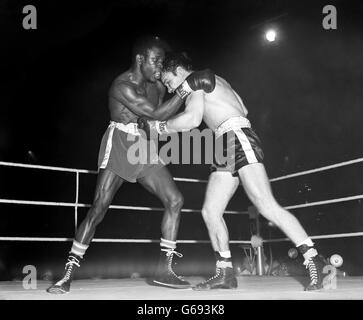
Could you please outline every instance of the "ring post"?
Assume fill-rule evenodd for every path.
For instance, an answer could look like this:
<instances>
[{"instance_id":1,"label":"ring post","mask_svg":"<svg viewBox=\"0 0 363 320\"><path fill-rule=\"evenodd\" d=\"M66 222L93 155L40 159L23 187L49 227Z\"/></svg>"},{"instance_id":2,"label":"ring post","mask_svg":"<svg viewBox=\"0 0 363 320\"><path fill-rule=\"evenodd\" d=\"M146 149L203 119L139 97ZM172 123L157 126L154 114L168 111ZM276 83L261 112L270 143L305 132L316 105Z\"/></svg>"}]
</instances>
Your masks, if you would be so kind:
<instances>
[{"instance_id":1,"label":"ring post","mask_svg":"<svg viewBox=\"0 0 363 320\"><path fill-rule=\"evenodd\" d=\"M248 209L249 216L251 219L255 219L256 227L256 235L251 237L251 244L255 251L256 256L256 271L257 275L261 276L264 275L264 271L263 252L263 244L262 239L260 235L260 228L259 213L256 207L251 205Z\"/></svg>"},{"instance_id":2,"label":"ring post","mask_svg":"<svg viewBox=\"0 0 363 320\"><path fill-rule=\"evenodd\" d=\"M262 245L258 247L257 248L257 275L261 276L264 275L264 271L262 255Z\"/></svg>"},{"instance_id":3,"label":"ring post","mask_svg":"<svg viewBox=\"0 0 363 320\"><path fill-rule=\"evenodd\" d=\"M74 220L75 226L75 233L77 232L78 218L78 211L79 193L79 173L77 170L76 175L76 181L75 204Z\"/></svg>"}]
</instances>

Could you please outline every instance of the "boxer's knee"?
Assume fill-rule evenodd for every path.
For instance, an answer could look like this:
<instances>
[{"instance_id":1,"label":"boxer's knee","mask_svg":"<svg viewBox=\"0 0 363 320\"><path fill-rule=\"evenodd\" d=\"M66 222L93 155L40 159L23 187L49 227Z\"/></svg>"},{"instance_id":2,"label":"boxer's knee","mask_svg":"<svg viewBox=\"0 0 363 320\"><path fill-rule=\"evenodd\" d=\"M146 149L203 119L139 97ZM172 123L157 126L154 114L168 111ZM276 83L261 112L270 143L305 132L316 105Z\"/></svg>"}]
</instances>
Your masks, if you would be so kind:
<instances>
[{"instance_id":1,"label":"boxer's knee","mask_svg":"<svg viewBox=\"0 0 363 320\"><path fill-rule=\"evenodd\" d=\"M248 194L251 201L261 214L265 215L265 214L269 215L275 210L278 205L273 195L270 191L271 190L263 189L258 189L256 188L253 192L249 192Z\"/></svg>"},{"instance_id":2,"label":"boxer's knee","mask_svg":"<svg viewBox=\"0 0 363 320\"><path fill-rule=\"evenodd\" d=\"M180 192L177 192L170 194L165 198L164 203L165 208L169 211L174 214L179 214L184 204L184 199L181 193Z\"/></svg>"},{"instance_id":3,"label":"boxer's knee","mask_svg":"<svg viewBox=\"0 0 363 320\"><path fill-rule=\"evenodd\" d=\"M264 217L279 227L283 221L286 215L287 211L282 208L277 202L274 198L267 198L263 199L260 199L255 205L260 213Z\"/></svg>"},{"instance_id":4,"label":"boxer's knee","mask_svg":"<svg viewBox=\"0 0 363 320\"><path fill-rule=\"evenodd\" d=\"M209 220L210 214L210 210L206 209L208 208L203 207L201 211L202 216L204 221L207 222Z\"/></svg>"},{"instance_id":5,"label":"boxer's knee","mask_svg":"<svg viewBox=\"0 0 363 320\"><path fill-rule=\"evenodd\" d=\"M219 220L219 216L216 212L216 211L211 208L207 207L203 207L201 212L202 214L203 219L207 225L207 226L212 225L214 225Z\"/></svg>"}]
</instances>

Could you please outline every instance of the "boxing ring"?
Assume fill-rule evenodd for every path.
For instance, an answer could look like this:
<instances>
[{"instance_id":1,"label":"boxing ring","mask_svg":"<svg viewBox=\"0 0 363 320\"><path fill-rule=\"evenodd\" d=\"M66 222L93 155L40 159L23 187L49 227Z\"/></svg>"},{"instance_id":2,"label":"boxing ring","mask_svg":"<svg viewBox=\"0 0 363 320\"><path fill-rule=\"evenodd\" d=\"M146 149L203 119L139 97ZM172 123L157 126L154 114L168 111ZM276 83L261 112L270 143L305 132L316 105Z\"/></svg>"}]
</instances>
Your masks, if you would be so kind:
<instances>
[{"instance_id":1,"label":"boxing ring","mask_svg":"<svg viewBox=\"0 0 363 320\"><path fill-rule=\"evenodd\" d=\"M337 278L337 289L312 292L303 292L302 278L294 277L265 276L261 267L262 255L251 239L243 240L230 239L230 244L238 244L255 248L257 275L238 276L238 288L234 290L193 291L192 289L171 289L149 285L146 280L141 278L131 279L83 280L73 280L71 293L64 295L50 295L44 291L50 285L51 281L37 280L37 289L25 289L22 281L0 281L0 299L11 300L100 300L104 299L111 300L219 300L272 300L276 299L289 300L313 300L346 299L350 300L363 299L363 277L358 276ZM74 202L37 201L20 199L0 199L0 204L33 206L66 207L74 209L74 226L76 230L79 220L78 208L89 208L91 204L79 202L80 184L80 175L95 175L98 171L6 162L0 162L0 167L14 167L19 168L63 172L74 174L75 187L74 192ZM353 165L363 162L363 158L356 159L270 179L271 183L279 181ZM363 194L358 194L332 199L322 200L286 206L283 207L292 211L296 209L356 201L363 199ZM36 237L0 236L0 242L71 242L74 238L64 237ZM107 243L119 243L142 244L159 243L160 239L124 239L94 238L92 242ZM311 239L333 239L359 237L363 236L363 231L330 234L310 235ZM164 208L158 207L111 205L109 209L144 211L164 211ZM210 240L197 240L177 239L178 244L210 243ZM176 182L197 183L206 183L207 180L180 178L174 178ZM263 239L262 244L287 242L289 238L274 238L272 239ZM225 213L228 220L228 215L243 214L251 215L251 211L241 211L227 210ZM204 279L202 277L186 277L193 285ZM200 213L202 210L184 208L181 213ZM257 222L259 218L257 213Z\"/></svg>"}]
</instances>

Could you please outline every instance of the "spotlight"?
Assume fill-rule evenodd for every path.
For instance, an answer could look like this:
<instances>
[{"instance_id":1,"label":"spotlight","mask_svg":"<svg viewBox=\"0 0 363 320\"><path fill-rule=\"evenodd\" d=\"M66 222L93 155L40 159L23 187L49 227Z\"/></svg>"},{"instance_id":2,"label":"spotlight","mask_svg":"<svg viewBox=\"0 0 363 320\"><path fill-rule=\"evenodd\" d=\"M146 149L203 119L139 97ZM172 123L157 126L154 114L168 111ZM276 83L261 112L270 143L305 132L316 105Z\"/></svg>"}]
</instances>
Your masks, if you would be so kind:
<instances>
[{"instance_id":1,"label":"spotlight","mask_svg":"<svg viewBox=\"0 0 363 320\"><path fill-rule=\"evenodd\" d=\"M276 39L276 31L272 29L271 29L267 31L266 30L265 36L266 40L270 42L274 42Z\"/></svg>"}]
</instances>

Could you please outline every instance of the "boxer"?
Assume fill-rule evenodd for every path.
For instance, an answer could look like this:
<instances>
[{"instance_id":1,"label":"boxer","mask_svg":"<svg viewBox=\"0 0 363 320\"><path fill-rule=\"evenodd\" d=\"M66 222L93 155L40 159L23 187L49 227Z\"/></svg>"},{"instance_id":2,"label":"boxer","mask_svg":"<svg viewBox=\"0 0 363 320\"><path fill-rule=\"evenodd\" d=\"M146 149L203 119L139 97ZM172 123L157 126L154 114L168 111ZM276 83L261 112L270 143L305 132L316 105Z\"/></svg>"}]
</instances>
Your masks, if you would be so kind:
<instances>
[{"instance_id":1,"label":"boxer","mask_svg":"<svg viewBox=\"0 0 363 320\"><path fill-rule=\"evenodd\" d=\"M161 224L160 260L153 280L154 284L172 288L185 288L190 287L189 283L173 271L173 256L183 257L175 249L181 209L183 205L183 198L174 181L169 171L165 166L161 159L152 159L147 163L136 163L129 161L127 152L129 148L135 141L127 138L131 135L137 138L142 138L137 125L137 120L141 115L153 119L164 120L176 113L180 106L184 103L185 97L182 93L182 86L171 99L163 103L165 88L159 79L167 45L159 37L143 37L136 42L133 49L133 65L114 80L109 91L109 102L108 106L111 121L102 139L99 151L98 164L99 171L93 203L85 218L77 229L74 241L66 263L63 277L49 288L47 292L56 294L69 292L71 284L75 271L79 266L94 236L97 227L103 219L117 191L125 181L139 183L147 190L158 197L164 205L165 209ZM203 90L203 77L208 76L214 79L214 75L196 74L193 81L198 84L193 87L194 90ZM146 147L150 148L151 140Z\"/></svg>"},{"instance_id":2,"label":"boxer","mask_svg":"<svg viewBox=\"0 0 363 320\"><path fill-rule=\"evenodd\" d=\"M237 288L237 280L234 274L229 246L229 235L223 215L229 201L234 194L241 180L245 191L251 201L261 214L284 232L304 256L304 264L308 270L310 280L304 290L317 290L322 288L322 269L325 264L318 254L313 243L295 216L280 206L273 195L269 181L263 162L264 156L260 140L247 117L248 111L242 100L225 79L216 75L216 81L214 91L193 91L190 87L184 86L185 95L187 95L185 111L166 120L160 121L150 121L144 118L139 118L139 127L146 131L148 135L165 134L182 131L190 130L199 126L202 121L214 132L216 144L222 140L224 151L230 151L233 147L232 157L223 158L216 154L214 163L209 178L202 212L216 256L216 271L213 277L196 285L193 289L198 290L205 290L221 288ZM181 84L185 84L187 79L194 74L190 61L185 54L174 53L168 56L164 61L162 75L162 81L170 93L178 91Z\"/></svg>"}]
</instances>

